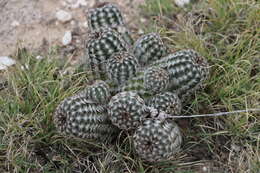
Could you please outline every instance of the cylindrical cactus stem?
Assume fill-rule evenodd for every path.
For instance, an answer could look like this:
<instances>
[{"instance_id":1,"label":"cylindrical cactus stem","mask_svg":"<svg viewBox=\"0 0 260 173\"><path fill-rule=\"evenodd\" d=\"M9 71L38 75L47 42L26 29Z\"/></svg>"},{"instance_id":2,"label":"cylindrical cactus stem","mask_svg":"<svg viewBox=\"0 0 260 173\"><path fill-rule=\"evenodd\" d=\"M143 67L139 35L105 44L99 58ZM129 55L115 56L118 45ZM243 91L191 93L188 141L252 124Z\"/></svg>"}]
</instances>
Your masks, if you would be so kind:
<instances>
[{"instance_id":1,"label":"cylindrical cactus stem","mask_svg":"<svg viewBox=\"0 0 260 173\"><path fill-rule=\"evenodd\" d=\"M105 66L106 61L110 58L111 55L117 52L123 51L127 51L129 49L128 45L117 32L110 29L106 29L99 32L95 32L90 34L90 37L87 43L86 48L86 60L89 67L93 72L95 77L98 78L102 78L100 77L105 76L106 71Z\"/></svg>"},{"instance_id":2,"label":"cylindrical cactus stem","mask_svg":"<svg viewBox=\"0 0 260 173\"><path fill-rule=\"evenodd\" d=\"M101 80L97 80L91 85L87 86L85 90L81 93L84 94L86 99L89 99L97 103L101 103L105 104L108 103L109 100L111 96L110 89L110 88L107 83Z\"/></svg>"},{"instance_id":3,"label":"cylindrical cactus stem","mask_svg":"<svg viewBox=\"0 0 260 173\"><path fill-rule=\"evenodd\" d=\"M123 51L115 53L108 59L106 66L107 72L109 79L119 86L123 84L128 80L135 76L139 68L139 64L136 58L131 54L127 52Z\"/></svg>"},{"instance_id":4,"label":"cylindrical cactus stem","mask_svg":"<svg viewBox=\"0 0 260 173\"><path fill-rule=\"evenodd\" d=\"M115 27L123 25L125 25L125 23L121 12L117 6L113 4L109 3L103 3L96 8L90 9L87 14L88 22L88 27L93 31L97 31L101 28L107 27L112 28L110 27Z\"/></svg>"},{"instance_id":5,"label":"cylindrical cactus stem","mask_svg":"<svg viewBox=\"0 0 260 173\"><path fill-rule=\"evenodd\" d=\"M133 39L132 39L130 31L127 28L124 19L120 10L116 5L109 3L103 3L96 8L92 9L89 10L87 14L88 24L89 29L92 31L99 32L105 28L110 28L118 32L122 36L125 41L131 45L133 44Z\"/></svg>"},{"instance_id":6,"label":"cylindrical cactus stem","mask_svg":"<svg viewBox=\"0 0 260 173\"><path fill-rule=\"evenodd\" d=\"M114 125L121 129L126 130L131 130L137 128L147 115L147 110L145 105L144 100L135 93L131 92L122 92L112 97L108 105L109 117L109 118Z\"/></svg>"},{"instance_id":7,"label":"cylindrical cactus stem","mask_svg":"<svg viewBox=\"0 0 260 173\"><path fill-rule=\"evenodd\" d=\"M144 66L150 64L155 61L158 60L167 55L167 49L165 45L163 43L161 39L159 34L155 33L151 33L144 35L138 39L134 45L134 53L137 58L142 66Z\"/></svg>"},{"instance_id":8,"label":"cylindrical cactus stem","mask_svg":"<svg viewBox=\"0 0 260 173\"><path fill-rule=\"evenodd\" d=\"M108 117L107 110L107 106L99 103L94 102L85 98L85 95L77 94L73 96L68 98L61 102L61 103L57 108L54 114L54 123L58 131L59 132L66 135L73 136L90 140L93 140L99 142L109 142L117 135L119 131L117 127L112 124Z\"/></svg>"},{"instance_id":9,"label":"cylindrical cactus stem","mask_svg":"<svg viewBox=\"0 0 260 173\"><path fill-rule=\"evenodd\" d=\"M168 71L170 78L170 80L169 91L173 91L177 93L181 99L182 98L187 95L191 92L197 89L207 77L209 72L209 67L207 62L206 59L201 56L196 52L193 50L188 49L190 50L182 50L175 53L169 55L151 64L153 65L150 66L157 66L162 68Z\"/></svg>"},{"instance_id":10,"label":"cylindrical cactus stem","mask_svg":"<svg viewBox=\"0 0 260 173\"><path fill-rule=\"evenodd\" d=\"M155 119L150 119L145 121L144 121L142 125L138 127L138 128L135 132L133 139L134 147L137 153L142 159L146 161L153 162L164 161L171 158L173 156L180 151L181 146L182 142L182 136L179 128L178 125L171 121Z\"/></svg>"}]
</instances>

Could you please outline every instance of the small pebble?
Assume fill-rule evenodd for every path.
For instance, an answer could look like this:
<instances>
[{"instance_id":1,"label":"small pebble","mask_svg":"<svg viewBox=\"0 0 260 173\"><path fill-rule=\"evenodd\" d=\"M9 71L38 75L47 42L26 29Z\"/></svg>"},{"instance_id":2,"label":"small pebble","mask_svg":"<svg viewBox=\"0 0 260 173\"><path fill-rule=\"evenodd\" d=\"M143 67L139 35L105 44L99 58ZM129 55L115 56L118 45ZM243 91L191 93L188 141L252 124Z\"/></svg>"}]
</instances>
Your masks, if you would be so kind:
<instances>
[{"instance_id":1,"label":"small pebble","mask_svg":"<svg viewBox=\"0 0 260 173\"><path fill-rule=\"evenodd\" d=\"M146 21L146 19L142 17L141 19L140 17L140 22L143 23L147 22Z\"/></svg>"},{"instance_id":2,"label":"small pebble","mask_svg":"<svg viewBox=\"0 0 260 173\"><path fill-rule=\"evenodd\" d=\"M72 35L71 31L66 31L62 39L62 44L65 46L70 44L72 40Z\"/></svg>"},{"instance_id":3,"label":"small pebble","mask_svg":"<svg viewBox=\"0 0 260 173\"><path fill-rule=\"evenodd\" d=\"M56 18L60 21L64 23L70 21L72 19L72 15L69 13L63 10L60 10L56 12Z\"/></svg>"},{"instance_id":4,"label":"small pebble","mask_svg":"<svg viewBox=\"0 0 260 173\"><path fill-rule=\"evenodd\" d=\"M76 25L76 21L73 20L69 23L73 26L75 26Z\"/></svg>"},{"instance_id":5,"label":"small pebble","mask_svg":"<svg viewBox=\"0 0 260 173\"><path fill-rule=\"evenodd\" d=\"M202 170L204 171L202 172L207 172L208 170L206 166L203 166Z\"/></svg>"},{"instance_id":6,"label":"small pebble","mask_svg":"<svg viewBox=\"0 0 260 173\"><path fill-rule=\"evenodd\" d=\"M20 25L20 23L19 22L15 20L15 22L14 20L11 24L12 27L16 27Z\"/></svg>"},{"instance_id":7,"label":"small pebble","mask_svg":"<svg viewBox=\"0 0 260 173\"><path fill-rule=\"evenodd\" d=\"M29 66L30 65L26 64L21 66L21 70L25 71L23 70L29 70Z\"/></svg>"},{"instance_id":8,"label":"small pebble","mask_svg":"<svg viewBox=\"0 0 260 173\"><path fill-rule=\"evenodd\" d=\"M144 34L144 30L140 29L138 29L138 34Z\"/></svg>"},{"instance_id":9,"label":"small pebble","mask_svg":"<svg viewBox=\"0 0 260 173\"><path fill-rule=\"evenodd\" d=\"M39 55L35 57L37 58L36 59L40 60L43 59L43 56Z\"/></svg>"},{"instance_id":10,"label":"small pebble","mask_svg":"<svg viewBox=\"0 0 260 173\"><path fill-rule=\"evenodd\" d=\"M190 3L190 0L175 0L175 4L180 7L184 7L186 5Z\"/></svg>"},{"instance_id":11,"label":"small pebble","mask_svg":"<svg viewBox=\"0 0 260 173\"><path fill-rule=\"evenodd\" d=\"M74 8L72 9L78 8L82 6L87 6L88 4L86 0L67 0L67 5L66 6L70 8Z\"/></svg>"},{"instance_id":12,"label":"small pebble","mask_svg":"<svg viewBox=\"0 0 260 173\"><path fill-rule=\"evenodd\" d=\"M0 70L5 70L10 66L14 65L16 62L16 61L11 58L7 56L0 56Z\"/></svg>"},{"instance_id":13,"label":"small pebble","mask_svg":"<svg viewBox=\"0 0 260 173\"><path fill-rule=\"evenodd\" d=\"M88 22L83 22L82 25L83 27L88 28Z\"/></svg>"},{"instance_id":14,"label":"small pebble","mask_svg":"<svg viewBox=\"0 0 260 173\"><path fill-rule=\"evenodd\" d=\"M240 152L241 148L241 147L235 144L231 144L231 149L236 152Z\"/></svg>"},{"instance_id":15,"label":"small pebble","mask_svg":"<svg viewBox=\"0 0 260 173\"><path fill-rule=\"evenodd\" d=\"M87 4L86 0L77 0L77 1L74 5L74 6L71 7L73 8L79 8L81 6L86 6Z\"/></svg>"},{"instance_id":16,"label":"small pebble","mask_svg":"<svg viewBox=\"0 0 260 173\"><path fill-rule=\"evenodd\" d=\"M61 1L61 5L64 7L68 6L67 5L67 2L65 1Z\"/></svg>"}]
</instances>

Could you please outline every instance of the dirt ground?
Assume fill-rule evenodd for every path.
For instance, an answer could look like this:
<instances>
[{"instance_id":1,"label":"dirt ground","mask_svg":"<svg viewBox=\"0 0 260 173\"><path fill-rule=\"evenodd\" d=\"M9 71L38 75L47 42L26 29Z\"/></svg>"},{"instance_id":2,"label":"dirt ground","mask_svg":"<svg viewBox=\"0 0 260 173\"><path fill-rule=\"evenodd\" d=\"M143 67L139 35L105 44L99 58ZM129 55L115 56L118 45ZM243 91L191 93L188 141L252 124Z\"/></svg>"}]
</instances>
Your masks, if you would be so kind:
<instances>
[{"instance_id":1,"label":"dirt ground","mask_svg":"<svg viewBox=\"0 0 260 173\"><path fill-rule=\"evenodd\" d=\"M37 51L47 48L53 45L58 45L62 46L62 39L66 31L72 31L72 41L70 45L64 46L69 50L81 49L84 45L84 41L86 38L87 27L86 16L86 12L96 4L104 2L103 0L31 0L0 0L0 56L11 56L17 49L17 47L24 47L30 50ZM138 23L140 23L140 18L138 15L138 6L145 1L143 0L112 0L108 2L117 3L125 16L126 22L131 29L135 30ZM64 10L72 15L72 19L64 23L56 19L56 13L60 10Z\"/></svg>"}]
</instances>

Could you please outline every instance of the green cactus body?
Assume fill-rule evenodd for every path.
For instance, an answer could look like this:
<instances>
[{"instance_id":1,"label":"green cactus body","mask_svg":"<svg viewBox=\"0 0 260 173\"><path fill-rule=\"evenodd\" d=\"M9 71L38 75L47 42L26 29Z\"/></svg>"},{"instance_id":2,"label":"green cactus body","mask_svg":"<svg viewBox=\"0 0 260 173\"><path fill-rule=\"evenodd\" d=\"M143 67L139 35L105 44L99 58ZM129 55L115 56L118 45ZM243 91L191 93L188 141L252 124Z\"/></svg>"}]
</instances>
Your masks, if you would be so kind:
<instances>
[{"instance_id":1,"label":"green cactus body","mask_svg":"<svg viewBox=\"0 0 260 173\"><path fill-rule=\"evenodd\" d=\"M85 98L88 99L89 99L97 103L108 103L109 100L111 96L110 92L110 88L109 87L107 83L106 85L106 82L99 80L97 80L91 85L86 88L83 92L84 95L85 93Z\"/></svg>"},{"instance_id":2,"label":"green cactus body","mask_svg":"<svg viewBox=\"0 0 260 173\"><path fill-rule=\"evenodd\" d=\"M136 73L139 67L138 61L137 60L134 56L127 52L118 52L114 54L113 54L107 62L106 67L109 79L113 81L115 84L120 85L124 84L127 80L133 77Z\"/></svg>"},{"instance_id":3,"label":"green cactus body","mask_svg":"<svg viewBox=\"0 0 260 173\"><path fill-rule=\"evenodd\" d=\"M96 31L104 27L115 27L119 26L124 25L124 20L121 12L114 4L104 3L106 4L102 4L97 8L91 9L89 10L87 15L88 17L88 24L89 28L93 31Z\"/></svg>"},{"instance_id":4,"label":"green cactus body","mask_svg":"<svg viewBox=\"0 0 260 173\"><path fill-rule=\"evenodd\" d=\"M148 65L149 64L157 60L158 60L167 55L167 49L163 43L161 39L159 34L155 33L149 33L139 38L134 45L134 49L133 51L135 55L139 61L142 66Z\"/></svg>"},{"instance_id":5,"label":"green cactus body","mask_svg":"<svg viewBox=\"0 0 260 173\"><path fill-rule=\"evenodd\" d=\"M142 71L138 72L136 76L133 78L129 80L128 80L126 84L122 86L121 90L124 91L133 91L139 94L142 98L146 100L153 96L153 94L159 93L166 90L168 88L169 82L169 75L167 71L162 68L158 67L150 67L144 71Z\"/></svg>"},{"instance_id":6,"label":"green cactus body","mask_svg":"<svg viewBox=\"0 0 260 173\"><path fill-rule=\"evenodd\" d=\"M133 40L130 32L125 25L125 23L121 12L117 6L113 4L107 3L102 4L97 8L91 9L89 10L87 15L88 21L88 26L92 32L95 31L95 32L99 32L105 28L110 28L116 31L121 34L125 41L131 45L133 44Z\"/></svg>"},{"instance_id":7,"label":"green cactus body","mask_svg":"<svg viewBox=\"0 0 260 173\"><path fill-rule=\"evenodd\" d=\"M57 108L54 115L54 122L56 127L60 133L75 136L81 138L103 142L108 142L112 140L118 132L118 128L115 127L108 118L107 110L107 106L92 101L85 98L85 95L78 94L68 98L63 101Z\"/></svg>"},{"instance_id":8,"label":"green cactus body","mask_svg":"<svg viewBox=\"0 0 260 173\"><path fill-rule=\"evenodd\" d=\"M173 91L177 93L180 97L184 96L193 91L201 85L203 81L207 78L208 74L208 65L205 59L201 57L198 53L192 50L184 50L171 54L153 63L152 66L157 66L167 70L170 76L170 82L169 91Z\"/></svg>"},{"instance_id":9,"label":"green cactus body","mask_svg":"<svg viewBox=\"0 0 260 173\"><path fill-rule=\"evenodd\" d=\"M182 108L181 101L177 95L177 94L170 92L163 92L165 93L161 93L154 96L149 100L147 105L156 109L159 111L162 111L170 115L180 115Z\"/></svg>"},{"instance_id":10,"label":"green cactus body","mask_svg":"<svg viewBox=\"0 0 260 173\"><path fill-rule=\"evenodd\" d=\"M170 158L180 151L180 149L182 142L182 136L178 126L173 122L168 121L164 120L152 119L151 119L144 121L144 123L140 126L139 126L135 133L133 137L134 147L137 153L142 159L146 161L153 162L164 161Z\"/></svg>"},{"instance_id":11,"label":"green cactus body","mask_svg":"<svg viewBox=\"0 0 260 173\"><path fill-rule=\"evenodd\" d=\"M165 70L163 68L157 67L151 67L146 70L145 69L144 76L144 88L148 91L152 92L153 93L158 93L163 91L167 89L169 84L169 73Z\"/></svg>"},{"instance_id":12,"label":"green cactus body","mask_svg":"<svg viewBox=\"0 0 260 173\"><path fill-rule=\"evenodd\" d=\"M123 86L119 88L121 92L122 91L129 91L137 93L140 97L146 100L147 99L151 97L152 96L152 92L147 90L145 87L144 82L144 71L140 71L138 72L137 72L136 76L131 79L128 80Z\"/></svg>"},{"instance_id":13,"label":"green cactus body","mask_svg":"<svg viewBox=\"0 0 260 173\"><path fill-rule=\"evenodd\" d=\"M99 78L105 75L105 66L106 60L108 60L112 54L113 54L120 51L126 51L128 50L128 46L127 44L121 37L118 33L110 29L108 29L100 32L96 32L92 33L91 34L86 47L87 63L92 71L93 71L95 78Z\"/></svg>"},{"instance_id":14,"label":"green cactus body","mask_svg":"<svg viewBox=\"0 0 260 173\"><path fill-rule=\"evenodd\" d=\"M129 45L133 45L134 41L132 37L132 34L128 28L124 26L119 26L115 28L112 29L116 30Z\"/></svg>"},{"instance_id":15,"label":"green cactus body","mask_svg":"<svg viewBox=\"0 0 260 173\"><path fill-rule=\"evenodd\" d=\"M146 107L143 99L136 94L137 93L129 92L122 92L112 97L108 105L109 118L113 124L117 126L119 128L125 130L129 130L137 128L145 117L147 113L146 111Z\"/></svg>"}]
</instances>

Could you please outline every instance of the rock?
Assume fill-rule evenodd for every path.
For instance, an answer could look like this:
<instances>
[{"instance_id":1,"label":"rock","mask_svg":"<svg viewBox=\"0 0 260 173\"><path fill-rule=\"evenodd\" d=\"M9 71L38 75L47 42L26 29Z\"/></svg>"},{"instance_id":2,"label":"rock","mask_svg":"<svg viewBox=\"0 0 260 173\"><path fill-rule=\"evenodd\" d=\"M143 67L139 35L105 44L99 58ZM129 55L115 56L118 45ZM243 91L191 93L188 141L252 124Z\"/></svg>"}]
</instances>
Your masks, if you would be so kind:
<instances>
[{"instance_id":1,"label":"rock","mask_svg":"<svg viewBox=\"0 0 260 173\"><path fill-rule=\"evenodd\" d=\"M142 29L138 29L138 34L141 34L139 35L144 34L144 30Z\"/></svg>"},{"instance_id":2,"label":"rock","mask_svg":"<svg viewBox=\"0 0 260 173\"><path fill-rule=\"evenodd\" d=\"M69 23L73 26L76 26L76 21L73 20Z\"/></svg>"},{"instance_id":3,"label":"rock","mask_svg":"<svg viewBox=\"0 0 260 173\"><path fill-rule=\"evenodd\" d=\"M16 62L16 61L9 57L5 56L0 56L0 70L5 70L10 66L14 65Z\"/></svg>"},{"instance_id":4,"label":"rock","mask_svg":"<svg viewBox=\"0 0 260 173\"><path fill-rule=\"evenodd\" d=\"M231 149L236 152L240 152L241 151L241 147L235 144L231 144Z\"/></svg>"},{"instance_id":5,"label":"rock","mask_svg":"<svg viewBox=\"0 0 260 173\"><path fill-rule=\"evenodd\" d=\"M63 10L60 10L56 12L56 18L60 21L64 23L70 21L72 19L72 15L69 13Z\"/></svg>"},{"instance_id":6,"label":"rock","mask_svg":"<svg viewBox=\"0 0 260 173\"><path fill-rule=\"evenodd\" d=\"M37 58L35 59L39 60L43 59L43 56L39 55L35 57Z\"/></svg>"},{"instance_id":7,"label":"rock","mask_svg":"<svg viewBox=\"0 0 260 173\"><path fill-rule=\"evenodd\" d=\"M84 28L88 28L88 22L84 22L81 24Z\"/></svg>"},{"instance_id":8,"label":"rock","mask_svg":"<svg viewBox=\"0 0 260 173\"><path fill-rule=\"evenodd\" d=\"M14 20L11 24L12 27L16 27L20 25L20 23L19 22L15 20L15 22Z\"/></svg>"},{"instance_id":9,"label":"rock","mask_svg":"<svg viewBox=\"0 0 260 173\"><path fill-rule=\"evenodd\" d=\"M67 0L67 7L71 8L75 8L73 9L78 8L82 6L87 6L88 4L86 0Z\"/></svg>"},{"instance_id":10,"label":"rock","mask_svg":"<svg viewBox=\"0 0 260 173\"><path fill-rule=\"evenodd\" d=\"M208 172L208 168L205 166L202 167L203 172Z\"/></svg>"},{"instance_id":11,"label":"rock","mask_svg":"<svg viewBox=\"0 0 260 173\"><path fill-rule=\"evenodd\" d=\"M87 4L86 0L77 0L77 1L74 5L74 6L71 7L73 8L79 8L81 6L86 6Z\"/></svg>"},{"instance_id":12,"label":"rock","mask_svg":"<svg viewBox=\"0 0 260 173\"><path fill-rule=\"evenodd\" d=\"M190 3L190 0L175 0L175 4L180 7L184 7L186 5Z\"/></svg>"},{"instance_id":13,"label":"rock","mask_svg":"<svg viewBox=\"0 0 260 173\"><path fill-rule=\"evenodd\" d=\"M62 44L65 46L70 44L72 40L72 35L71 31L66 31L62 39Z\"/></svg>"},{"instance_id":14,"label":"rock","mask_svg":"<svg viewBox=\"0 0 260 173\"><path fill-rule=\"evenodd\" d=\"M145 23L147 20L145 18L141 17L140 20L141 23Z\"/></svg>"}]
</instances>

